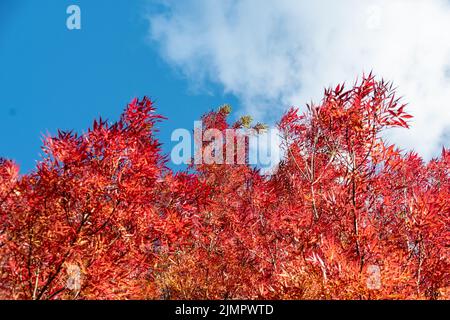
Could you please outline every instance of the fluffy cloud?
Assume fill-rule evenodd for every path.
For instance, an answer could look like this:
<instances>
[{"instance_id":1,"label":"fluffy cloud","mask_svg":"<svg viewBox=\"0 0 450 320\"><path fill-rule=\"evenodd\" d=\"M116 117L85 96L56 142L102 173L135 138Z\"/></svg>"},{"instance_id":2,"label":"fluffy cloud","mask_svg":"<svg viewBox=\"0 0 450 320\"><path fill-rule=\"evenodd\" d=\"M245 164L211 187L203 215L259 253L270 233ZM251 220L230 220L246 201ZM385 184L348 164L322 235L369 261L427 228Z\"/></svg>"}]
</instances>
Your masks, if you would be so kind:
<instances>
[{"instance_id":1,"label":"fluffy cloud","mask_svg":"<svg viewBox=\"0 0 450 320\"><path fill-rule=\"evenodd\" d=\"M164 59L186 75L195 84L203 84L212 81L222 86L224 91L235 95L242 103L244 112L248 112L262 120L269 121L276 118L291 105L302 106L311 100L319 102L325 86L341 83L353 84L357 77L372 70L381 77L394 82L405 102L409 103L408 111L415 116L411 130L394 130L388 133L389 140L407 149L414 149L427 159L437 154L443 145L449 146L450 116L450 7L449 1L437 0L377 0L369 1L347 0L340 1L326 0L311 1L289 0L266 1L256 0L213 1L209 0L188 0L184 1L165 1L166 9L150 16L150 36L157 44Z\"/></svg>"}]
</instances>

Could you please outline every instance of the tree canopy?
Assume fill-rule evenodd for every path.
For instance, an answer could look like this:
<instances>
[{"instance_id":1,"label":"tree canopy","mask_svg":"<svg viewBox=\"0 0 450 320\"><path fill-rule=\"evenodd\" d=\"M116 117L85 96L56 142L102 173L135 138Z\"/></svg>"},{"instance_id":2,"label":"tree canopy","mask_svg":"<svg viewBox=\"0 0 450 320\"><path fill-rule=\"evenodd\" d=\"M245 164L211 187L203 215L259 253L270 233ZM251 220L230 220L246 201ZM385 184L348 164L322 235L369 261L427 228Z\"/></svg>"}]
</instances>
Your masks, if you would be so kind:
<instances>
[{"instance_id":1,"label":"tree canopy","mask_svg":"<svg viewBox=\"0 0 450 320\"><path fill-rule=\"evenodd\" d=\"M86 133L59 132L55 137L45 137L43 150L45 154L31 173L22 176L13 161L0 160L0 298L13 299L386 299L449 299L449 274L450 152L444 148L439 157L425 163L415 152L404 152L383 139L382 132L392 127L408 127L411 117L397 98L391 84L368 75L348 90L342 85L326 90L321 104L309 105L303 114L294 108L287 111L278 124L286 155L270 176L247 164L193 164L185 172L174 172L167 167L167 160L155 135L156 124L164 118L156 114L152 101L147 98L131 101L117 122L111 124L99 118ZM203 116L204 130L214 128L221 130L247 128L250 120L229 123L230 107L222 107Z\"/></svg>"}]
</instances>

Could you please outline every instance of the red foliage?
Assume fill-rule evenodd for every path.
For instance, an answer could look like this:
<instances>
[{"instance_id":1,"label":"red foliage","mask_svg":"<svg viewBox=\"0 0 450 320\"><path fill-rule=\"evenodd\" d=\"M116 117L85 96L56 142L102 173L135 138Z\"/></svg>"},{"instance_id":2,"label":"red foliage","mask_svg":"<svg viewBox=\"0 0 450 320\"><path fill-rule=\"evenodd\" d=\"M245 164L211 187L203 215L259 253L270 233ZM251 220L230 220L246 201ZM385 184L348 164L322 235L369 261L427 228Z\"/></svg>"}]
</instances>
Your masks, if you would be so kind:
<instances>
[{"instance_id":1,"label":"red foliage","mask_svg":"<svg viewBox=\"0 0 450 320\"><path fill-rule=\"evenodd\" d=\"M390 85L370 75L346 92L341 85L326 91L322 104L309 106L302 115L295 108L288 111L279 123L287 154L273 175L267 176L245 164L195 164L188 172L174 173L165 166L166 160L154 135L156 122L163 118L155 114L150 99L132 101L118 122L111 125L99 119L87 133L80 135L64 132L45 140L44 148L46 155L31 174L19 176L17 167L10 161L0 160L0 298L17 299L227 299L236 298L259 299L423 299L449 298L449 274L450 152L444 149L440 157L427 163L414 153L405 154L381 139L381 131L395 126L406 127L411 116L405 113ZM221 130L242 128L243 122L227 124L228 108L204 115L204 127Z\"/></svg>"}]
</instances>

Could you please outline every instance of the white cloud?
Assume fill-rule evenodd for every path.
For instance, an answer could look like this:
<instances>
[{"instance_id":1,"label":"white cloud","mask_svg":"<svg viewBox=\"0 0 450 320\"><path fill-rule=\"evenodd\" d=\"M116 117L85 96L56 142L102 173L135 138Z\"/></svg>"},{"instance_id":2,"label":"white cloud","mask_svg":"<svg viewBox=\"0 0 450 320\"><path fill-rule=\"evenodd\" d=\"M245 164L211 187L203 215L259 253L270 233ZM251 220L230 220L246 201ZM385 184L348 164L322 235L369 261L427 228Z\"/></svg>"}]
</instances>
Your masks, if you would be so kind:
<instances>
[{"instance_id":1,"label":"white cloud","mask_svg":"<svg viewBox=\"0 0 450 320\"><path fill-rule=\"evenodd\" d=\"M328 0L303 1L297 0L279 0L275 1L247 0L237 1L186 0L182 1L166 1L168 10L150 16L150 37L157 42L166 61L180 70L194 83L204 83L205 79L220 84L225 92L232 93L240 99L245 110L260 119L274 120L291 105L303 106L311 100L319 103L325 86L333 85L346 81L349 85L364 72L374 71L378 76L394 81L400 95L405 97L404 102L409 102L408 111L415 116L411 130L396 130L389 133L390 140L407 149L414 149L426 158L436 155L443 145L449 146L448 135L450 124L450 4L443 0L377 0L369 1L347 0L338 1Z\"/></svg>"}]
</instances>

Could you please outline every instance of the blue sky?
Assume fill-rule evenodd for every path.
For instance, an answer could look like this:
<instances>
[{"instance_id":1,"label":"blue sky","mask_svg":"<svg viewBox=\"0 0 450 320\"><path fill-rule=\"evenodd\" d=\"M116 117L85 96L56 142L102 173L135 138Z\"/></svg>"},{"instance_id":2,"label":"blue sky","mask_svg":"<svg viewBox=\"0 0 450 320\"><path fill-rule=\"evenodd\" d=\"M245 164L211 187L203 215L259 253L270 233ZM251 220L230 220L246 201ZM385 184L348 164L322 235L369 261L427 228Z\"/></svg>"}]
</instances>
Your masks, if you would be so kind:
<instances>
[{"instance_id":1,"label":"blue sky","mask_svg":"<svg viewBox=\"0 0 450 320\"><path fill-rule=\"evenodd\" d=\"M147 14L158 13L161 8L156 2L147 1L105 0L66 1L62 0L0 0L0 137L0 156L13 159L20 165L22 173L32 169L39 158L42 134L53 133L59 128L81 132L89 127L94 119L100 117L115 121L131 98L147 95L156 101L158 112L170 119L159 125L161 131L159 135L167 154L171 150L170 134L175 127L192 128L194 120L198 119L202 113L226 102L237 105L238 101L231 95L223 95L218 85L211 84L207 90L194 90L187 78L160 58L156 44L149 39ZM69 31L66 27L66 8L72 4L80 5L82 29Z\"/></svg>"},{"instance_id":2,"label":"blue sky","mask_svg":"<svg viewBox=\"0 0 450 320\"><path fill-rule=\"evenodd\" d=\"M203 113L225 103L233 105L236 117L245 113L272 126L286 109L293 105L301 107L312 100L319 103L324 88L344 82L350 84L363 74L372 71L381 78L393 81L398 93L408 105L407 112L415 116L410 130L393 130L385 134L385 138L406 150L415 150L426 160L438 155L443 146L450 147L450 1L446 0L317 0L313 1L301 0L113 0L0 0L0 156L16 160L24 172L31 170L39 158L42 134L54 133L57 129L83 131L99 116L115 121L131 98L147 95L155 100L159 113L169 118L160 127L159 137L167 154L174 144L169 139L174 128L190 129ZM82 30L68 30L66 26L66 8L74 4L81 8Z\"/></svg>"}]
</instances>

